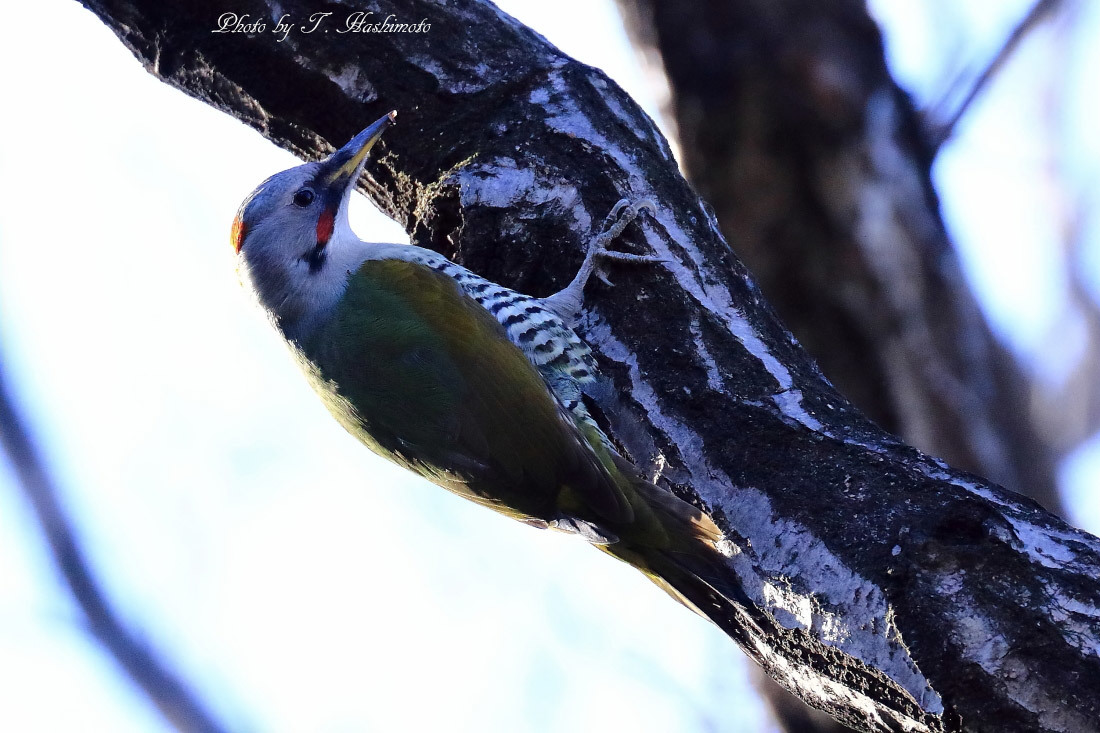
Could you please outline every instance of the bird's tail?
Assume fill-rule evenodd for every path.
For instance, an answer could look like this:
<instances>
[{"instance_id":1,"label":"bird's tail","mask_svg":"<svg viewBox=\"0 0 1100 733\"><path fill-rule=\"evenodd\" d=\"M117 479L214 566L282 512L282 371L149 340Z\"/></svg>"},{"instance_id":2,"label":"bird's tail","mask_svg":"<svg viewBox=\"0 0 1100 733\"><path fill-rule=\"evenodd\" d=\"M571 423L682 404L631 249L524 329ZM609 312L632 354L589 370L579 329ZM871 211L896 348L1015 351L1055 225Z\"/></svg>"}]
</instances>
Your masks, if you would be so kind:
<instances>
[{"instance_id":1,"label":"bird's tail","mask_svg":"<svg viewBox=\"0 0 1100 733\"><path fill-rule=\"evenodd\" d=\"M642 477L634 466L615 454L616 467L630 482L635 493L663 530L664 541L652 542L654 535L648 533L601 546L602 550L636 567L677 601L716 624L737 641L745 641L745 624L751 622L757 609L743 590L730 562L731 545L717 525L703 511Z\"/></svg>"},{"instance_id":2,"label":"bird's tail","mask_svg":"<svg viewBox=\"0 0 1100 733\"><path fill-rule=\"evenodd\" d=\"M756 607L743 590L726 557L718 552L701 545L697 552L648 548L632 548L617 543L599 547L604 551L638 568L659 587L684 606L715 624L735 641L743 645L750 642L746 627L755 626Z\"/></svg>"},{"instance_id":3,"label":"bird's tail","mask_svg":"<svg viewBox=\"0 0 1100 733\"><path fill-rule=\"evenodd\" d=\"M617 454L608 452L620 480L629 484L633 507L636 521L643 525L648 524L642 515L647 515L661 527L668 540L666 544L673 547L693 548L700 543L718 548L725 544L725 538L721 530L705 512L676 496L671 492L654 484L643 477L635 466Z\"/></svg>"}]
</instances>

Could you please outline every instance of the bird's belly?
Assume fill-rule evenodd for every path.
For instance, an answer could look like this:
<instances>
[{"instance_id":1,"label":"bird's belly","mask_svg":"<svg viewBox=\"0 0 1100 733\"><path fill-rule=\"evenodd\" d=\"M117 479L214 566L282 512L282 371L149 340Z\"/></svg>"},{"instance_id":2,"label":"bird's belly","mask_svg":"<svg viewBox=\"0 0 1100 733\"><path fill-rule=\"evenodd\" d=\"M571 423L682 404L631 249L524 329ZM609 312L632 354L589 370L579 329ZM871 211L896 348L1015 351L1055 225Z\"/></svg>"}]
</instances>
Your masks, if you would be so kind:
<instances>
[{"instance_id":1,"label":"bird's belly","mask_svg":"<svg viewBox=\"0 0 1100 733\"><path fill-rule=\"evenodd\" d=\"M320 367L299 351L295 355L310 385L330 413L342 427L374 453L462 497L509 517L534 526L545 526L554 518L532 507L526 507L527 511L503 501L490 483L478 479L479 467L463 461L460 456L452 456L451 460L427 458L423 449L410 443L406 438L382 427L368 408L358 407L343 393L336 382L325 378ZM410 414L409 419L413 422L425 416Z\"/></svg>"}]
</instances>

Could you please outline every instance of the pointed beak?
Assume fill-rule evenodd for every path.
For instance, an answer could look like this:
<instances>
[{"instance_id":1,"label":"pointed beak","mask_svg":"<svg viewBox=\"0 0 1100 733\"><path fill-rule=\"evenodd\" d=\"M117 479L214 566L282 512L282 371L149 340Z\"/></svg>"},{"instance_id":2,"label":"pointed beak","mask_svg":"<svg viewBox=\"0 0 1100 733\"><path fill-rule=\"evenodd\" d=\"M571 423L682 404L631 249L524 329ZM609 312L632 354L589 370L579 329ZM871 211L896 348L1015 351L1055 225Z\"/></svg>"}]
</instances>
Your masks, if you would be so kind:
<instances>
[{"instance_id":1,"label":"pointed beak","mask_svg":"<svg viewBox=\"0 0 1100 733\"><path fill-rule=\"evenodd\" d=\"M341 195L358 180L364 165L368 153L375 143L396 118L396 111L392 111L359 133L344 146L322 161L318 179L328 190Z\"/></svg>"}]
</instances>

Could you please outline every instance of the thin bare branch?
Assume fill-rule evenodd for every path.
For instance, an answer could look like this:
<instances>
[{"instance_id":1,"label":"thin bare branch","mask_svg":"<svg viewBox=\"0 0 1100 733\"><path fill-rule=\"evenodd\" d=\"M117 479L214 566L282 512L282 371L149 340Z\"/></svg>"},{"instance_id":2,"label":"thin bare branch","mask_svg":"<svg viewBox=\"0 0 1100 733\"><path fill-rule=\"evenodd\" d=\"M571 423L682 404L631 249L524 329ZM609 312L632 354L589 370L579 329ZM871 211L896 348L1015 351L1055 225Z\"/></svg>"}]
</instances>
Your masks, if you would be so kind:
<instances>
[{"instance_id":1,"label":"thin bare branch","mask_svg":"<svg viewBox=\"0 0 1100 733\"><path fill-rule=\"evenodd\" d=\"M937 120L942 116L936 112L947 106L946 100L934 106L932 112L927 115L929 130L929 144L932 151L937 151L953 134L959 122L969 109L976 98L981 94L1010 58L1030 32L1062 6L1064 0L1038 0L1028 13L1018 23L985 68L974 80L968 92L950 116L943 123ZM952 83L952 90L958 86Z\"/></svg>"},{"instance_id":2,"label":"thin bare branch","mask_svg":"<svg viewBox=\"0 0 1100 733\"><path fill-rule=\"evenodd\" d=\"M193 690L135 632L124 625L99 584L86 558L73 526L60 503L56 485L17 408L0 359L0 443L9 458L19 485L33 509L56 566L73 597L82 611L93 634L130 678L156 706L168 721L182 732L215 733L227 730L203 704Z\"/></svg>"}]
</instances>

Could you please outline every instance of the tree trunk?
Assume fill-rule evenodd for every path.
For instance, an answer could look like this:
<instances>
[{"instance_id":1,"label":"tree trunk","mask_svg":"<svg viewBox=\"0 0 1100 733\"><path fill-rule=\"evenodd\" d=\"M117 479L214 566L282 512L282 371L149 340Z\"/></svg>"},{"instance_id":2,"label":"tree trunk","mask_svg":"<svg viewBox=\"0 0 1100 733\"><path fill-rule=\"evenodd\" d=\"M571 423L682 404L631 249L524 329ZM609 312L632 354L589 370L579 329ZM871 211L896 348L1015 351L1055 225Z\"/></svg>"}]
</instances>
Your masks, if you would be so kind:
<instances>
[{"instance_id":1,"label":"tree trunk","mask_svg":"<svg viewBox=\"0 0 1100 733\"><path fill-rule=\"evenodd\" d=\"M737 547L730 565L753 604L719 623L776 681L854 727L869 731L917 730L1096 731L1100 708L1092 681L1100 677L1100 540L1074 529L1028 500L917 452L875 426L840 396L778 320L724 239L712 214L681 176L662 136L627 95L599 71L572 60L485 1L370 3L371 22L430 23L427 33L337 33L352 10L327 5L329 34L294 32L278 43L270 28L284 14L304 25L317 7L295 1L242 3L236 11L267 22L266 32L212 34L223 7L204 2L184 13L156 0L86 2L155 75L255 126L272 140L307 157L318 158L389 109L399 109L398 124L379 145L363 181L364 189L422 245L433 247L489 278L539 296L567 284L599 219L623 196L652 198L659 210L622 243L666 258L664 266L613 272L619 287L593 286L581 328L610 382L595 398L615 437L636 463L656 465L669 488L706 506ZM890 96L873 98L874 118L888 127L898 124ZM837 185L844 185L847 169L836 169Z\"/></svg>"},{"instance_id":2,"label":"tree trunk","mask_svg":"<svg viewBox=\"0 0 1100 733\"><path fill-rule=\"evenodd\" d=\"M637 0L617 0L632 40L645 58L659 60L671 92L670 114L678 134L683 168L695 188L715 208L723 234L754 275L769 302L841 393L874 422L921 450L1031 496L1052 511L1063 513L1056 483L1057 450L1035 428L1029 384L1010 353L994 338L974 299L946 233L930 177L933 154L916 111L888 74L879 30L858 0L709 0L684 4ZM788 731L809 731L813 723L782 707L786 696L767 686L763 690Z\"/></svg>"},{"instance_id":3,"label":"tree trunk","mask_svg":"<svg viewBox=\"0 0 1100 733\"><path fill-rule=\"evenodd\" d=\"M724 235L755 276L769 302L837 388L874 422L920 449L1032 497L1051 510L1062 513L1055 481L1056 456L1039 436L1030 416L1028 380L988 327L961 272L957 255L947 236L929 173L933 155L917 112L889 76L879 31L860 0L709 0L681 5L641 0L618 0L633 41L651 58L660 58L671 90L671 107L689 180L716 211Z\"/></svg>"}]
</instances>

